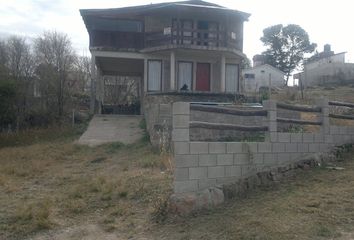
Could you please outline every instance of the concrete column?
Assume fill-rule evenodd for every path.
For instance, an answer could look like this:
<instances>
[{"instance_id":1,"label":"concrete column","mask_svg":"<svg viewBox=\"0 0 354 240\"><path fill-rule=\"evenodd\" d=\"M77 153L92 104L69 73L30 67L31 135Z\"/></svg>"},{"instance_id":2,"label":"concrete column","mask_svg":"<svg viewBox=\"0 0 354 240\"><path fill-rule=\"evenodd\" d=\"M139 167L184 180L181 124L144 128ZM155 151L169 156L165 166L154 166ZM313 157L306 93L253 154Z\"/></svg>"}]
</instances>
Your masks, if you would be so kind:
<instances>
[{"instance_id":1,"label":"concrete column","mask_svg":"<svg viewBox=\"0 0 354 240\"><path fill-rule=\"evenodd\" d=\"M326 98L318 98L320 99L316 99L316 105L321 107L322 109L320 117L321 122L322 120L322 124L321 128L324 134L330 134L330 130L329 113L329 108L328 99Z\"/></svg>"},{"instance_id":2,"label":"concrete column","mask_svg":"<svg viewBox=\"0 0 354 240\"><path fill-rule=\"evenodd\" d=\"M221 57L220 74L220 92L225 92L226 81L225 74L226 64L226 60L224 55L222 55Z\"/></svg>"},{"instance_id":3,"label":"concrete column","mask_svg":"<svg viewBox=\"0 0 354 240\"><path fill-rule=\"evenodd\" d=\"M90 114L94 114L95 112L96 94L96 83L97 79L96 72L96 66L95 62L96 58L94 54L92 54L91 59L91 77L90 94Z\"/></svg>"},{"instance_id":4,"label":"concrete column","mask_svg":"<svg viewBox=\"0 0 354 240\"><path fill-rule=\"evenodd\" d=\"M277 112L276 101L272 100L265 100L267 101L263 101L263 105L264 109L268 111L268 136L266 136L270 142L276 142L278 141L277 126Z\"/></svg>"},{"instance_id":5,"label":"concrete column","mask_svg":"<svg viewBox=\"0 0 354 240\"><path fill-rule=\"evenodd\" d=\"M144 88L143 86L144 92L147 92L148 90L148 78L147 80L148 76L148 66L147 62L148 62L147 58L144 58L144 71L143 82Z\"/></svg>"},{"instance_id":6,"label":"concrete column","mask_svg":"<svg viewBox=\"0 0 354 240\"><path fill-rule=\"evenodd\" d=\"M171 51L170 58L170 90L173 91L176 89L175 84L176 84L175 77L176 76L175 67L176 63L175 62L175 52L173 51Z\"/></svg>"}]
</instances>

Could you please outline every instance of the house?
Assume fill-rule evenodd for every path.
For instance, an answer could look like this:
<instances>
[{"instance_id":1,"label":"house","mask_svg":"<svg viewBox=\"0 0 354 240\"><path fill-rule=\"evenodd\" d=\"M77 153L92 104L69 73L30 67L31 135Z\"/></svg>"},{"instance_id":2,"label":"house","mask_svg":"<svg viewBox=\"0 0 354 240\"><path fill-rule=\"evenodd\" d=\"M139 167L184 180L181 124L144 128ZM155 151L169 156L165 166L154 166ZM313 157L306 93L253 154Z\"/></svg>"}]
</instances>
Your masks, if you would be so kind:
<instances>
[{"instance_id":1,"label":"house","mask_svg":"<svg viewBox=\"0 0 354 240\"><path fill-rule=\"evenodd\" d=\"M253 67L242 70L242 74L244 81L244 92L258 92L260 87L269 87L270 84L273 87L280 87L284 86L285 81L284 79L285 73L278 69L268 64L264 63L262 55L255 55L253 58Z\"/></svg>"},{"instance_id":2,"label":"house","mask_svg":"<svg viewBox=\"0 0 354 240\"><path fill-rule=\"evenodd\" d=\"M250 14L226 8L219 5L198 0L171 2L130 7L107 9L81 9L80 12L89 34L93 66L95 70L96 80L92 85L92 94L95 101L95 112L105 113L107 108L112 109L112 105L116 104L115 97L119 98L119 91L115 91L116 97L106 93L114 89L127 89L121 86L114 88L113 83L122 84L117 81L110 80L114 76L134 82L136 92L132 93L140 104L142 113L147 111L145 105L153 101L150 96L157 96L161 99L172 101L219 101L232 100L241 89L239 65L245 56L243 52L243 23L248 20Z\"/></svg>"},{"instance_id":3,"label":"house","mask_svg":"<svg viewBox=\"0 0 354 240\"><path fill-rule=\"evenodd\" d=\"M342 84L351 82L354 83L354 63L345 63L345 52L338 53L334 53L334 51L331 51L331 47L329 44L325 44L323 52L318 53L313 56L306 61L304 65L304 71L294 75L294 79L296 79L300 82L301 81L304 87L312 86L316 85L335 84Z\"/></svg>"}]
</instances>

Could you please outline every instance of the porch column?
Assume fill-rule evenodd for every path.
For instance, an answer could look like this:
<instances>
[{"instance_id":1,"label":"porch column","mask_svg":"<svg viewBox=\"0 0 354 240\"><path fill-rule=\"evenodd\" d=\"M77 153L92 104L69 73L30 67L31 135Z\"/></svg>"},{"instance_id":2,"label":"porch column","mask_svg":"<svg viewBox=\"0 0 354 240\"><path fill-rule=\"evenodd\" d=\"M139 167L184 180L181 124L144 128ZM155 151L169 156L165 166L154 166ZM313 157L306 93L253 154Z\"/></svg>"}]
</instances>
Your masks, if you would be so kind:
<instances>
[{"instance_id":1,"label":"porch column","mask_svg":"<svg viewBox=\"0 0 354 240\"><path fill-rule=\"evenodd\" d=\"M96 72L96 67L95 60L96 58L94 54L92 54L91 59L91 67L90 92L90 114L94 114L95 112L96 92L96 83L97 79Z\"/></svg>"},{"instance_id":2,"label":"porch column","mask_svg":"<svg viewBox=\"0 0 354 240\"><path fill-rule=\"evenodd\" d=\"M221 57L220 76L220 92L225 92L226 79L225 78L225 61L226 63L225 55L222 55Z\"/></svg>"},{"instance_id":3,"label":"porch column","mask_svg":"<svg viewBox=\"0 0 354 240\"><path fill-rule=\"evenodd\" d=\"M171 51L170 58L170 90L173 91L176 89L175 84L175 75L176 77L175 68L175 52L173 51Z\"/></svg>"},{"instance_id":4,"label":"porch column","mask_svg":"<svg viewBox=\"0 0 354 240\"><path fill-rule=\"evenodd\" d=\"M148 74L148 69L147 71L148 66L147 62L148 62L147 58L144 58L144 72L143 81L144 89L143 87L145 94L148 90L148 78L147 80L148 76L147 76Z\"/></svg>"}]
</instances>

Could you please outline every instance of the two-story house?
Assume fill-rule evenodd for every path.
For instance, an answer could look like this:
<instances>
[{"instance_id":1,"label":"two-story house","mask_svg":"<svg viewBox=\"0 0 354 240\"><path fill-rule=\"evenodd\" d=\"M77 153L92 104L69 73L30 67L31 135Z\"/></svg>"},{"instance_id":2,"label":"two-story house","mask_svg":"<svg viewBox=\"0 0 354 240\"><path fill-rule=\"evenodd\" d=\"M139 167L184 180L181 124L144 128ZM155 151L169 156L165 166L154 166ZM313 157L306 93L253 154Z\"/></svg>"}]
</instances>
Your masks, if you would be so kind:
<instances>
[{"instance_id":1,"label":"two-story house","mask_svg":"<svg viewBox=\"0 0 354 240\"><path fill-rule=\"evenodd\" d=\"M82 9L80 12L87 28L90 40L90 50L92 55L93 63L96 67L96 80L93 91L96 102L96 111L101 112L111 105L112 89L126 89L126 87L112 87L112 76L124 77L131 80L132 89L137 89L132 94L142 106L147 95L174 95L193 96L197 101L198 95L208 99L208 96L234 94L240 92L241 88L240 77L240 63L245 56L243 52L243 23L247 21L250 14L226 8L215 4L197 0L171 2L130 7L107 9ZM110 92L109 97L106 92Z\"/></svg>"}]
</instances>

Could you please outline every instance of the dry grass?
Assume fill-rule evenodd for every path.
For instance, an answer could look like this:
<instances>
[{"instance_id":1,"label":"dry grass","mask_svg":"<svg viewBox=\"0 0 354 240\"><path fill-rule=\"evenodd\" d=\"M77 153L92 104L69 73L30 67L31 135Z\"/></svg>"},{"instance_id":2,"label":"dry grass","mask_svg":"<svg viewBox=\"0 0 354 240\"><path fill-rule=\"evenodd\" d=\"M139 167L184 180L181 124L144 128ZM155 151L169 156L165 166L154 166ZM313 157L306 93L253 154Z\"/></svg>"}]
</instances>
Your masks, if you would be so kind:
<instances>
[{"instance_id":1,"label":"dry grass","mask_svg":"<svg viewBox=\"0 0 354 240\"><path fill-rule=\"evenodd\" d=\"M335 171L322 168L301 172L293 179L275 186L258 190L241 199L235 199L216 209L185 218L170 218L156 224L153 217L157 214L165 214L164 204L171 190L171 178L167 170L170 165L168 158L155 154L145 142L127 146L116 143L93 148L73 145L71 136L67 140L43 142L25 146L0 149L0 239L168 239L331 239L335 238L348 239L354 231L354 160L350 154L342 158L347 159L339 164L346 170Z\"/></svg>"}]
</instances>

